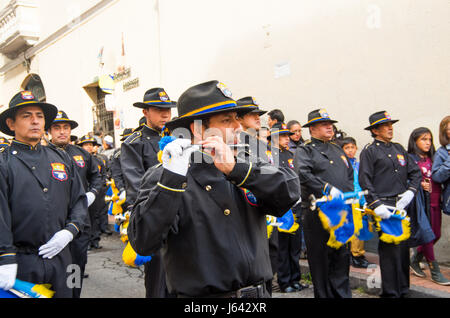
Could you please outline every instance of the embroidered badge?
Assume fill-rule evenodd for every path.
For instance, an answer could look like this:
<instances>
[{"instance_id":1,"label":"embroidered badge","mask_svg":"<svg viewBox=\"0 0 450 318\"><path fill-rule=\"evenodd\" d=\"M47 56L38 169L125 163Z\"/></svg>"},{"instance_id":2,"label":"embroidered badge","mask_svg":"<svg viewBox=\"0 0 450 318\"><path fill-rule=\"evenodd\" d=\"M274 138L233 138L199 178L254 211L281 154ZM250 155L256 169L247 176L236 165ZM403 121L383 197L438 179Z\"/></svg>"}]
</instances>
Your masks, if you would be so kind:
<instances>
[{"instance_id":1,"label":"embroidered badge","mask_svg":"<svg viewBox=\"0 0 450 318\"><path fill-rule=\"evenodd\" d=\"M252 97L252 102L255 106L259 106L259 103L255 100L256 99Z\"/></svg>"},{"instance_id":2,"label":"embroidered badge","mask_svg":"<svg viewBox=\"0 0 450 318\"><path fill-rule=\"evenodd\" d=\"M400 154L397 154L397 158L401 166L405 166L406 164L406 162L404 156Z\"/></svg>"},{"instance_id":3,"label":"embroidered badge","mask_svg":"<svg viewBox=\"0 0 450 318\"><path fill-rule=\"evenodd\" d=\"M268 156L269 163L274 164L274 162L272 154L270 150L267 150L266 152L267 158Z\"/></svg>"},{"instance_id":4,"label":"embroidered badge","mask_svg":"<svg viewBox=\"0 0 450 318\"><path fill-rule=\"evenodd\" d=\"M289 159L288 160L288 164L290 168L294 169L293 159L291 158Z\"/></svg>"},{"instance_id":5,"label":"embroidered badge","mask_svg":"<svg viewBox=\"0 0 450 318\"><path fill-rule=\"evenodd\" d=\"M60 119L63 118L63 114L60 110L57 114L56 119Z\"/></svg>"},{"instance_id":6,"label":"embroidered badge","mask_svg":"<svg viewBox=\"0 0 450 318\"><path fill-rule=\"evenodd\" d=\"M28 91L25 91L21 92L21 98L24 100L33 100L35 98L33 94L31 93L33 92Z\"/></svg>"},{"instance_id":7,"label":"embroidered badge","mask_svg":"<svg viewBox=\"0 0 450 318\"><path fill-rule=\"evenodd\" d=\"M250 205L254 206L258 206L257 200L253 193L248 190L244 188L241 188L241 189L244 193L246 200Z\"/></svg>"},{"instance_id":8,"label":"embroidered badge","mask_svg":"<svg viewBox=\"0 0 450 318\"><path fill-rule=\"evenodd\" d=\"M78 166L82 168L86 167L85 166L85 162L82 156L75 156L72 158L76 161L75 162L77 165Z\"/></svg>"},{"instance_id":9,"label":"embroidered badge","mask_svg":"<svg viewBox=\"0 0 450 318\"><path fill-rule=\"evenodd\" d=\"M386 119L391 120L391 116L386 112L384 114Z\"/></svg>"},{"instance_id":10,"label":"embroidered badge","mask_svg":"<svg viewBox=\"0 0 450 318\"><path fill-rule=\"evenodd\" d=\"M329 114L327 113L326 109L321 109L319 110L319 114L320 114L322 118L329 118Z\"/></svg>"},{"instance_id":11,"label":"embroidered badge","mask_svg":"<svg viewBox=\"0 0 450 318\"><path fill-rule=\"evenodd\" d=\"M230 98L232 97L232 93L223 83L220 82L217 84L217 88L222 92L224 96Z\"/></svg>"},{"instance_id":12,"label":"embroidered badge","mask_svg":"<svg viewBox=\"0 0 450 318\"><path fill-rule=\"evenodd\" d=\"M161 101L165 102L169 100L169 98L166 93L165 91L161 91L163 92L159 92L159 96Z\"/></svg>"},{"instance_id":13,"label":"embroidered badge","mask_svg":"<svg viewBox=\"0 0 450 318\"><path fill-rule=\"evenodd\" d=\"M64 164L60 163L51 163L52 169L52 177L59 181L64 181L68 179L68 176L65 170L65 168Z\"/></svg>"},{"instance_id":14,"label":"embroidered badge","mask_svg":"<svg viewBox=\"0 0 450 318\"><path fill-rule=\"evenodd\" d=\"M348 169L349 167L349 165L347 159L343 154L341 157L347 167Z\"/></svg>"}]
</instances>

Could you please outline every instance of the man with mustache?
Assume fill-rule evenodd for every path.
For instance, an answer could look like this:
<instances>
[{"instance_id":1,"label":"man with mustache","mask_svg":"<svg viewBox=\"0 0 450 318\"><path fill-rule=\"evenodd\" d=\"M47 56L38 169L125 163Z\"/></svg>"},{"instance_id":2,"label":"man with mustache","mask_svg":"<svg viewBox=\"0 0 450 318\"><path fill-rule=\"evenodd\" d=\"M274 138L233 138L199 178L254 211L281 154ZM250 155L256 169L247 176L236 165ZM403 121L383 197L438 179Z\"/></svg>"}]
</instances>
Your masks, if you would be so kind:
<instances>
[{"instance_id":1,"label":"man with mustache","mask_svg":"<svg viewBox=\"0 0 450 318\"><path fill-rule=\"evenodd\" d=\"M252 163L246 155L236 158L236 147L242 129L237 117L245 114L255 108L238 106L231 96L231 91L223 84L217 81L209 81L190 88L181 95L177 103L179 117L165 124L175 137L182 137L172 141L165 146L161 158L163 164L150 168L144 176L130 219L128 234L132 246L140 255L148 255L160 249L164 260L168 290L180 297L269 297L264 285L273 278L269 257L267 239L266 213L281 217L299 198L299 180L292 169L272 166L263 162ZM273 173L261 173L262 166L267 169Z\"/></svg>"},{"instance_id":2,"label":"man with mustache","mask_svg":"<svg viewBox=\"0 0 450 318\"><path fill-rule=\"evenodd\" d=\"M51 288L55 293L54 297L71 298L74 293L68 285L70 268L73 259L67 245L83 231L87 217L86 195L74 163L66 153L56 148L42 146L40 142L45 130L48 129L57 114L57 108L53 105L39 101L30 91L21 91L10 100L9 108L0 114L0 130L7 135L14 136L10 146L0 152L0 288L7 290L13 287L16 278L38 284L51 284Z\"/></svg>"}]
</instances>

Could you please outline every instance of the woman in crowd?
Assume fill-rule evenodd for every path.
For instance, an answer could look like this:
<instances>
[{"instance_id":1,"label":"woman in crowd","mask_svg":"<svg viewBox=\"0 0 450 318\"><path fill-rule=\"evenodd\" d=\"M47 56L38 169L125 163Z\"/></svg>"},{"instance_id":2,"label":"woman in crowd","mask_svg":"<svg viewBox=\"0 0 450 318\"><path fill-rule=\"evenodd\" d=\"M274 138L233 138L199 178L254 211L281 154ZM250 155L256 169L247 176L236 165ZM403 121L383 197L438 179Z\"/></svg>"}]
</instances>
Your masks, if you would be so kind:
<instances>
[{"instance_id":1,"label":"woman in crowd","mask_svg":"<svg viewBox=\"0 0 450 318\"><path fill-rule=\"evenodd\" d=\"M432 180L432 173L433 159L435 152L432 133L428 128L421 127L414 130L410 136L408 146L408 151L420 168L422 175L422 180L421 184L423 192L423 202L421 199L421 204L425 211L434 234L435 238L429 242L419 246L414 252L411 260L410 267L415 275L421 277L426 277L419 264L424 257L429 265L431 274L431 280L437 284L446 285L450 285L450 281L444 277L440 271L439 266L435 258L434 251L434 244L438 241L441 236L441 231L442 217L440 203L441 205L441 184ZM417 205L416 209L420 208Z\"/></svg>"},{"instance_id":2,"label":"woman in crowd","mask_svg":"<svg viewBox=\"0 0 450 318\"><path fill-rule=\"evenodd\" d=\"M293 133L290 137L289 145L288 146L290 151L294 153L296 152L297 147L304 143L304 139L302 137L302 128L300 123L296 120L292 120L287 123L287 129L292 133Z\"/></svg>"}]
</instances>

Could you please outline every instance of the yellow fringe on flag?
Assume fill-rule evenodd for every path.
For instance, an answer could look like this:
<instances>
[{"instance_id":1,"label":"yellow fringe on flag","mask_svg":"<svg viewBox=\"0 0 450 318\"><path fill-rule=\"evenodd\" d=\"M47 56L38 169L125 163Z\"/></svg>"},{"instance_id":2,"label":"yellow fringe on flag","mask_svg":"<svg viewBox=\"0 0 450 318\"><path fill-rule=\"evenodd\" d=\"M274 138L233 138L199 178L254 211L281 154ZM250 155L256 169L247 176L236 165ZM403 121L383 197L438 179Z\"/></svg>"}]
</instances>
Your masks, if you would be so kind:
<instances>
[{"instance_id":1,"label":"yellow fringe on flag","mask_svg":"<svg viewBox=\"0 0 450 318\"><path fill-rule=\"evenodd\" d=\"M358 207L359 209L359 203L355 203L357 204L352 204L352 212L353 220L354 232L352 236L348 238L346 242L343 242L337 241L335 234L335 230L336 230L345 223L347 223L346 217L345 217L343 221L342 219L338 226L331 228L328 226L330 236L327 245L333 248L338 249L343 245L347 243L353 239L360 231L363 228L362 217L361 211L357 210ZM346 216L347 214L348 213L342 213ZM319 212L320 213L320 209Z\"/></svg>"},{"instance_id":2,"label":"yellow fringe on flag","mask_svg":"<svg viewBox=\"0 0 450 318\"><path fill-rule=\"evenodd\" d=\"M51 298L54 296L55 292L51 290L50 291L51 285L52 284L39 284L41 285L36 285L31 289L35 292L47 298Z\"/></svg>"}]
</instances>

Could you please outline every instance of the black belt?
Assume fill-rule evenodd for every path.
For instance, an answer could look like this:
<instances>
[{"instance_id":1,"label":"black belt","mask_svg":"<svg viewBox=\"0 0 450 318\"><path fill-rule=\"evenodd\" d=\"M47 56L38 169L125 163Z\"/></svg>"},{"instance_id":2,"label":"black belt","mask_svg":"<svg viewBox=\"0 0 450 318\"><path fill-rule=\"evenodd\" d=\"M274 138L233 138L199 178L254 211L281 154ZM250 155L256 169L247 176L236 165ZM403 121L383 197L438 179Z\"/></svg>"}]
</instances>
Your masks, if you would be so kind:
<instances>
[{"instance_id":1,"label":"black belt","mask_svg":"<svg viewBox=\"0 0 450 318\"><path fill-rule=\"evenodd\" d=\"M217 294L213 294L204 296L204 297L211 298L263 298L267 297L267 294L265 290L265 285L266 284L262 283L257 285L245 287L232 292L223 293ZM177 297L182 298L191 298L191 297L179 294Z\"/></svg>"},{"instance_id":2,"label":"black belt","mask_svg":"<svg viewBox=\"0 0 450 318\"><path fill-rule=\"evenodd\" d=\"M16 249L17 253L26 254L35 254L37 255L39 251L39 248L30 246L17 246L16 244Z\"/></svg>"}]
</instances>

